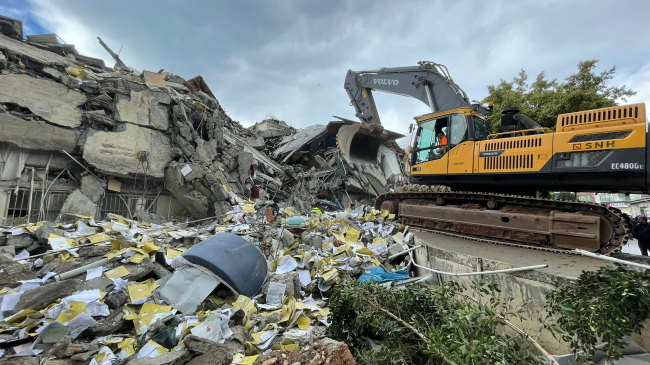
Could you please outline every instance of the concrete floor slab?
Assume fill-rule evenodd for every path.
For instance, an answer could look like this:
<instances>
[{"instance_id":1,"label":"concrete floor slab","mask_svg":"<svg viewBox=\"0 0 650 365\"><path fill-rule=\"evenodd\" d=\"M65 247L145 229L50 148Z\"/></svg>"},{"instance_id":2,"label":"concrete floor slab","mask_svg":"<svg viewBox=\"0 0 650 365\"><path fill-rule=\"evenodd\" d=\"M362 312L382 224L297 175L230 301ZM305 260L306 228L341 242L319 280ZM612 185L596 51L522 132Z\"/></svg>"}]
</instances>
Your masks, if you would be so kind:
<instances>
[{"instance_id":1,"label":"concrete floor slab","mask_svg":"<svg viewBox=\"0 0 650 365\"><path fill-rule=\"evenodd\" d=\"M594 258L528 249L498 245L427 232L415 232L416 244L421 244L428 247L435 248L462 255L467 255L486 260L502 263L507 266L518 267L547 264L548 268L536 270L555 276L561 276L568 279L576 279L583 270L594 271L610 263ZM634 248L638 249L634 244L630 253L634 252ZM629 244L624 247L623 253L627 250L624 248L632 245Z\"/></svg>"}]
</instances>

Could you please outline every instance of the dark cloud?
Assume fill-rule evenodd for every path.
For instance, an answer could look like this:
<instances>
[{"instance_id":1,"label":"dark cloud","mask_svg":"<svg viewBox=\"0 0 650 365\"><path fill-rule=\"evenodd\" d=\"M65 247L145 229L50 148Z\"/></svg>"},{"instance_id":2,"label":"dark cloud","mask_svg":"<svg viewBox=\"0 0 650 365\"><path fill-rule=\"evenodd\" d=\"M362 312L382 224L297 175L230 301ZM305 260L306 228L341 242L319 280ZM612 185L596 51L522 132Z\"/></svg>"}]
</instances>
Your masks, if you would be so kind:
<instances>
[{"instance_id":1,"label":"dark cloud","mask_svg":"<svg viewBox=\"0 0 650 365\"><path fill-rule=\"evenodd\" d=\"M471 98L481 100L485 95L487 85L511 78L523 67L533 75L545 70L549 77L564 77L574 70L579 60L600 58L602 68L618 65L622 80L635 80L636 73L648 74L646 65L650 55L650 26L647 21L650 3L645 1L489 1L277 1L63 1L34 0L31 7L43 26L55 32L82 52L109 59L94 38L99 35L117 51L122 45L122 59L132 67L156 71L162 68L188 78L201 73L224 106L236 120L251 124L271 114L299 127L330 121L332 115L353 117L354 113L342 85L347 69L376 69L382 67L414 65L420 59L446 64L456 82L463 87ZM376 95L379 110L388 128L405 134L413 116L427 112L427 107L417 101L391 95Z\"/></svg>"}]
</instances>

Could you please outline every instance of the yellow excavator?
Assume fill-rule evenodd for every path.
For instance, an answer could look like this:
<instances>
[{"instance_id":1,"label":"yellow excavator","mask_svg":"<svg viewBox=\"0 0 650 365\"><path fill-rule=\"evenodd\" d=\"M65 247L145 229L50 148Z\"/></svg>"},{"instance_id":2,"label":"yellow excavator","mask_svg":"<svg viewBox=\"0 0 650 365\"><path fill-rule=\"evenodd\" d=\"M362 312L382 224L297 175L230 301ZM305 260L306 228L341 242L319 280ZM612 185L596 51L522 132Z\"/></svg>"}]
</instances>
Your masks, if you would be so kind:
<instances>
[{"instance_id":1,"label":"yellow excavator","mask_svg":"<svg viewBox=\"0 0 650 365\"><path fill-rule=\"evenodd\" d=\"M376 207L398 215L404 223L421 229L493 243L564 253L580 249L607 255L619 251L627 241L632 226L629 218L617 209L589 202L556 200L537 197L540 192L567 191L646 193L650 190L650 172L647 167L650 157L650 136L647 132L645 103L626 105L559 115L555 131L543 127L514 108L504 108L498 133L490 134L485 116L492 108L470 103L465 92L452 80L445 66L431 62L419 62L418 66L391 68L368 71L348 71L344 85L361 123L349 146L355 146L355 140L364 141L365 148L352 148L345 152L352 161L367 161L374 153L371 147L386 138L387 132L382 128L371 91L382 91L413 97L422 101L431 108L431 113L415 117L415 123L411 125L412 138L409 161L409 186L392 193L383 194L376 200Z\"/></svg>"}]
</instances>

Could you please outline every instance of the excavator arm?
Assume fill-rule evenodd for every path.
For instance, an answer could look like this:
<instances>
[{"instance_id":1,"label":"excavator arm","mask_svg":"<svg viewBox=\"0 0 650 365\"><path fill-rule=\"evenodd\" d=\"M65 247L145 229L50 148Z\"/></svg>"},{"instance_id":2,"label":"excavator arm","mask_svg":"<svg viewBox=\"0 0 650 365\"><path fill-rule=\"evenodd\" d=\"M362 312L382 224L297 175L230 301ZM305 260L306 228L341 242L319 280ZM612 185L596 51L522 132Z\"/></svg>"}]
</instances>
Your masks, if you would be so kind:
<instances>
[{"instance_id":1,"label":"excavator arm","mask_svg":"<svg viewBox=\"0 0 650 365\"><path fill-rule=\"evenodd\" d=\"M432 112L438 112L471 105L466 93L453 81L444 65L426 61L420 61L417 66L388 68L382 68L378 70L362 71L348 71L345 81L345 89L356 111L356 115L372 135L379 135L383 130L378 112L373 98L372 91L381 91L416 98L430 107Z\"/></svg>"}]
</instances>

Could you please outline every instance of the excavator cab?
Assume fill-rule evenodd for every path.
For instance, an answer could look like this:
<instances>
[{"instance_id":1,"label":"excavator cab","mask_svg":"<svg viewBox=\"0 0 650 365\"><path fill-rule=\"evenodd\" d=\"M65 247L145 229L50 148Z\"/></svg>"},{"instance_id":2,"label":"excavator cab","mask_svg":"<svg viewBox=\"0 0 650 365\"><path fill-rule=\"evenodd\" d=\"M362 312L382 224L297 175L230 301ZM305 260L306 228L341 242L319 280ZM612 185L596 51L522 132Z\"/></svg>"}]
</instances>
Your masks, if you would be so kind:
<instances>
[{"instance_id":1,"label":"excavator cab","mask_svg":"<svg viewBox=\"0 0 650 365\"><path fill-rule=\"evenodd\" d=\"M418 126L411 156L411 165L413 166L432 161L441 160L445 161L436 164L438 173L446 172L447 162L446 154L458 146L469 148L476 141L485 140L488 135L487 122L478 113L474 113L471 108L460 108L455 110L440 113L430 114L416 118Z\"/></svg>"}]
</instances>

